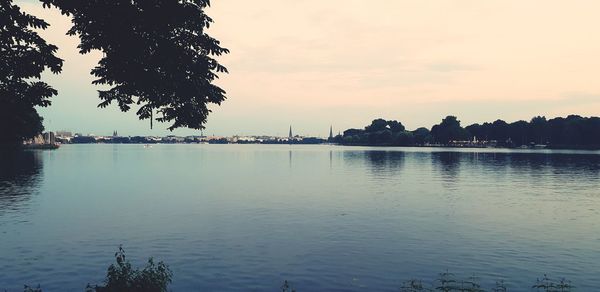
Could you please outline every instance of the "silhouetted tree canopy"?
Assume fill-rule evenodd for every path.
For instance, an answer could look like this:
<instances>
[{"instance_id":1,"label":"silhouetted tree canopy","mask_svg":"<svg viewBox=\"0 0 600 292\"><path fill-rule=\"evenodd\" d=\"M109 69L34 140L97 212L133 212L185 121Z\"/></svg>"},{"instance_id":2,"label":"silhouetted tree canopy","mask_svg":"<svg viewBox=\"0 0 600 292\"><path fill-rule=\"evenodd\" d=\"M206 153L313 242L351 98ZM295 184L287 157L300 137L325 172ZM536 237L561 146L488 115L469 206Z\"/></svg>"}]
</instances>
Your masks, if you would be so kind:
<instances>
[{"instance_id":1,"label":"silhouetted tree canopy","mask_svg":"<svg viewBox=\"0 0 600 292\"><path fill-rule=\"evenodd\" d=\"M415 143L419 145L423 145L427 143L432 143L433 139L430 133L429 129L425 128L426 127L422 127L418 128L412 132L414 137Z\"/></svg>"},{"instance_id":2,"label":"silhouetted tree canopy","mask_svg":"<svg viewBox=\"0 0 600 292\"><path fill-rule=\"evenodd\" d=\"M548 130L547 128L548 126L546 118L541 116L539 116L532 118L530 122L530 126L533 135L532 138L535 143L543 144L546 142L548 134Z\"/></svg>"},{"instance_id":3,"label":"silhouetted tree canopy","mask_svg":"<svg viewBox=\"0 0 600 292\"><path fill-rule=\"evenodd\" d=\"M376 119L372 121L371 125L369 125L365 127L365 131L369 133L375 133L381 131L387 130L388 128L388 123L386 120L382 119Z\"/></svg>"},{"instance_id":4,"label":"silhouetted tree canopy","mask_svg":"<svg viewBox=\"0 0 600 292\"><path fill-rule=\"evenodd\" d=\"M391 120L393 121L388 121L387 124L390 130L394 133L401 132L405 131L405 128L403 124L395 120Z\"/></svg>"},{"instance_id":5,"label":"silhouetted tree canopy","mask_svg":"<svg viewBox=\"0 0 600 292\"><path fill-rule=\"evenodd\" d=\"M460 122L455 116L448 116L443 119L441 123L432 127L431 133L434 138L436 142L443 144L447 144L451 141L466 140L469 138L469 134L465 129L461 127Z\"/></svg>"},{"instance_id":6,"label":"silhouetted tree canopy","mask_svg":"<svg viewBox=\"0 0 600 292\"><path fill-rule=\"evenodd\" d=\"M366 126L364 130L360 129L349 129L343 132L343 136L338 136L333 140L337 143L349 145L379 145L383 146L388 145L393 145L400 146L411 145L415 142L412 133L405 131L405 128L402 123L395 120L386 121L386 120L380 118L372 121L370 125Z\"/></svg>"},{"instance_id":7,"label":"silhouetted tree canopy","mask_svg":"<svg viewBox=\"0 0 600 292\"><path fill-rule=\"evenodd\" d=\"M45 107L50 105L50 98L58 93L47 84L39 80L43 71L47 68L54 73L60 73L62 66L62 60L55 56L58 47L47 43L32 29L44 29L49 26L45 21L28 14L22 12L18 6L12 4L12 0L0 1L0 138L0 145L19 145L23 140L31 138L39 134L43 131L42 119L37 112L36 106Z\"/></svg>"},{"instance_id":8,"label":"silhouetted tree canopy","mask_svg":"<svg viewBox=\"0 0 600 292\"><path fill-rule=\"evenodd\" d=\"M115 102L122 111L128 111L134 104L139 106L137 114L140 119L149 119L161 122L172 122L170 130L180 127L202 129L209 113L208 104L221 104L226 98L224 90L213 84L219 73L227 73L227 69L218 63L215 57L230 52L221 46L219 41L209 36L205 31L213 21L204 11L211 2L207 0L102 0L86 1L64 0L41 0L45 7L56 6L64 14L72 16L73 27L68 31L68 35L78 35L81 41L79 47L80 53L85 54L93 50L101 50L103 57L91 72L97 79L92 83L102 85L108 85L111 89L98 91L101 102L98 107L105 107Z\"/></svg>"},{"instance_id":9,"label":"silhouetted tree canopy","mask_svg":"<svg viewBox=\"0 0 600 292\"><path fill-rule=\"evenodd\" d=\"M334 142L347 145L400 146L424 145L433 144L454 146L460 141L462 145L468 144L474 139L480 142L488 142L483 144L474 144L480 147L487 145L492 146L509 147L532 146L536 144L544 144L551 148L573 148L600 149L600 117L583 117L576 115L571 115L565 118L559 117L548 120L542 116L535 117L529 122L521 120L509 124L502 120L480 124L473 124L464 128L460 125L460 121L454 116L449 116L443 119L441 123L432 127L431 132L426 128L422 127L412 131L406 131L400 122L377 119L364 129L350 129L343 132L343 136L335 137Z\"/></svg>"}]
</instances>

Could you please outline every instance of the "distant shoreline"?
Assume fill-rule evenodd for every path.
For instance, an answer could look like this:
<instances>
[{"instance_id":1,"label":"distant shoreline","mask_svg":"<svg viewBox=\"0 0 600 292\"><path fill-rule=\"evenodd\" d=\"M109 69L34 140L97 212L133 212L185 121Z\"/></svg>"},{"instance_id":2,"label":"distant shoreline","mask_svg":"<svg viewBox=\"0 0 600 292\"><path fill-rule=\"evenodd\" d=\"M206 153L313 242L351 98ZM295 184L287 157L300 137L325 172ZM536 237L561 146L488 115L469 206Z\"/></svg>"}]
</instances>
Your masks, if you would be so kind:
<instances>
[{"instance_id":1,"label":"distant shoreline","mask_svg":"<svg viewBox=\"0 0 600 292\"><path fill-rule=\"evenodd\" d=\"M499 147L485 147L467 146L445 145L384 145L354 144L350 145L346 144L324 143L163 143L159 142L155 143L109 143L102 142L98 143L73 143L61 144L61 146L66 145L138 145L142 146L151 145L266 145L312 145L350 147L348 148L357 147L390 148L435 148L442 149L440 148L459 149L483 149L492 150L496 149L509 150L526 150L533 151L556 150L571 150L594 151L600 151L600 147L591 147L580 146L576 147L558 146L553 146L549 145L543 148L539 148ZM40 147L24 147L22 148L28 150L51 149L57 149L58 147L54 148Z\"/></svg>"}]
</instances>

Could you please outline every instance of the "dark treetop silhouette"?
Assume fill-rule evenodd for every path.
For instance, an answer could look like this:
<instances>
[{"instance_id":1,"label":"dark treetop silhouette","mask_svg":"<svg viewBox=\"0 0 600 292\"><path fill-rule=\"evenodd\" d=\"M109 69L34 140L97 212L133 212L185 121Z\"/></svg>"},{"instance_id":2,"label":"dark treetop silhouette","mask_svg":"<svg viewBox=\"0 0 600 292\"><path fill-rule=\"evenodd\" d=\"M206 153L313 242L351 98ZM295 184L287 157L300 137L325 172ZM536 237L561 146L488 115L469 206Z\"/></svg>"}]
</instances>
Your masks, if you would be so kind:
<instances>
[{"instance_id":1,"label":"dark treetop silhouette","mask_svg":"<svg viewBox=\"0 0 600 292\"><path fill-rule=\"evenodd\" d=\"M544 144L552 148L567 148L600 149L600 117L583 117L576 115L570 115L565 118L559 117L548 120L541 116L533 117L530 122L522 121L517 121L510 124L502 120L480 124L473 124L463 128L456 116L449 116L443 119L440 124L434 125L430 131L426 128L419 128L413 131L406 131L400 122L377 119L363 129L347 129L343 134L331 139L335 142L346 145L402 146L407 146L431 144L450 145L454 141L476 140L483 141L495 141L497 146L506 147L517 147L535 144Z\"/></svg>"},{"instance_id":2,"label":"dark treetop silhouette","mask_svg":"<svg viewBox=\"0 0 600 292\"><path fill-rule=\"evenodd\" d=\"M49 25L40 19L20 11L19 7L5 0L0 2L0 138L0 145L9 146L18 145L22 141L33 137L43 131L42 119L37 112L35 106L45 107L50 105L50 98L58 93L45 82L38 81L42 73L47 67L54 73L60 73L62 66L62 60L55 56L58 47L47 43L32 29L44 29Z\"/></svg>"},{"instance_id":3,"label":"dark treetop silhouette","mask_svg":"<svg viewBox=\"0 0 600 292\"><path fill-rule=\"evenodd\" d=\"M170 130L180 127L201 129L209 114L208 103L219 104L225 100L225 91L213 84L219 73L227 73L227 69L218 63L214 57L230 52L204 31L213 21L203 11L210 4L208 0L106 0L84 1L62 0L42 0L44 7L57 7L64 14L72 16L73 25L67 34L79 36L81 41L78 47L82 55L94 50L103 51L103 57L91 72L97 79L92 83L108 85L111 89L99 91L100 108L116 102L122 111L128 111L134 103L139 106L137 113L140 119L149 119L161 122L171 122ZM30 80L39 77L46 67L55 73L60 73L63 61L55 56L56 47L48 44L32 29L44 29L49 25L42 20L21 12L18 6L12 4L12 0L2 0L0 4L0 129L2 136L0 144L17 144L40 133L43 129L41 120L34 107L50 105L49 97L56 95L56 91L43 82Z\"/></svg>"},{"instance_id":4,"label":"dark treetop silhouette","mask_svg":"<svg viewBox=\"0 0 600 292\"><path fill-rule=\"evenodd\" d=\"M210 103L219 104L225 100L225 91L211 83L218 77L217 73L227 73L227 69L216 61L213 57L228 53L228 50L220 46L220 42L206 34L206 30L213 20L204 13L204 9L211 4L209 0L105 0L85 1L63 0L41 0L45 7L57 6L62 13L73 16L73 27L68 31L68 35L79 35L81 42L79 46L80 53L84 54L96 49L101 51L105 54L91 73L98 78L92 83L112 86L109 90L99 90L99 96L102 101L98 106L105 107L115 101L122 111L128 111L133 103L140 106L137 114L140 119L150 119L152 123L154 111L158 114L157 122L171 122L170 130L180 127L198 129L202 128L210 111L207 106Z\"/></svg>"}]
</instances>

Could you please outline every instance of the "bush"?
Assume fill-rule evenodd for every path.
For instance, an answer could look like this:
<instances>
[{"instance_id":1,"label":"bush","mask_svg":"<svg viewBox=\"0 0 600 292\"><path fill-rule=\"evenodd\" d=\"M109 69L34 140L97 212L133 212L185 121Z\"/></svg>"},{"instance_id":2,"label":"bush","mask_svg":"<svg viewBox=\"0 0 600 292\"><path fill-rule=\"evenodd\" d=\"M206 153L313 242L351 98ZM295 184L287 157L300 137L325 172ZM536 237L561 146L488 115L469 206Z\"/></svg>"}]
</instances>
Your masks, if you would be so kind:
<instances>
[{"instance_id":1,"label":"bush","mask_svg":"<svg viewBox=\"0 0 600 292\"><path fill-rule=\"evenodd\" d=\"M544 275L543 279L538 279L532 287L533 288L537 289L537 291L552 292L568 292L572 290L575 286L572 286L570 281L564 279L556 280L551 279Z\"/></svg>"},{"instance_id":2,"label":"bush","mask_svg":"<svg viewBox=\"0 0 600 292\"><path fill-rule=\"evenodd\" d=\"M36 287L32 287L25 285L24 288L24 292L42 292L40 285L39 285Z\"/></svg>"},{"instance_id":3,"label":"bush","mask_svg":"<svg viewBox=\"0 0 600 292\"><path fill-rule=\"evenodd\" d=\"M152 258L149 259L147 265L142 270L134 269L130 263L126 259L125 253L122 247L119 247L119 251L115 252L116 264L111 265L108 270L104 286L92 286L88 284L86 288L86 292L166 292L168 286L172 281L172 273L168 266L162 262L155 264Z\"/></svg>"}]
</instances>

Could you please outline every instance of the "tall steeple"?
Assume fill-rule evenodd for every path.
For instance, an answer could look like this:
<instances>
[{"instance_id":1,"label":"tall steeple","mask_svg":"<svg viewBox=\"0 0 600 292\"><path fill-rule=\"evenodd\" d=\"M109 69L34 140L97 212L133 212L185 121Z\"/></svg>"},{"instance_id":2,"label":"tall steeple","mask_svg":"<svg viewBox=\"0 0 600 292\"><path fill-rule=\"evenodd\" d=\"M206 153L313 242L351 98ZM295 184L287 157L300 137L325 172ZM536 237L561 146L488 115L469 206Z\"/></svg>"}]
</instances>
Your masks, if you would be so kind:
<instances>
[{"instance_id":1,"label":"tall steeple","mask_svg":"<svg viewBox=\"0 0 600 292\"><path fill-rule=\"evenodd\" d=\"M329 140L333 139L333 137L332 124L330 127Z\"/></svg>"},{"instance_id":2,"label":"tall steeple","mask_svg":"<svg viewBox=\"0 0 600 292\"><path fill-rule=\"evenodd\" d=\"M289 137L290 139L293 138L292 128L290 124L288 139Z\"/></svg>"}]
</instances>

